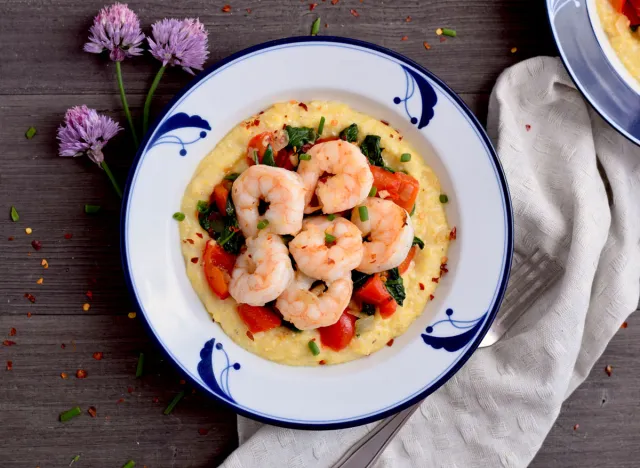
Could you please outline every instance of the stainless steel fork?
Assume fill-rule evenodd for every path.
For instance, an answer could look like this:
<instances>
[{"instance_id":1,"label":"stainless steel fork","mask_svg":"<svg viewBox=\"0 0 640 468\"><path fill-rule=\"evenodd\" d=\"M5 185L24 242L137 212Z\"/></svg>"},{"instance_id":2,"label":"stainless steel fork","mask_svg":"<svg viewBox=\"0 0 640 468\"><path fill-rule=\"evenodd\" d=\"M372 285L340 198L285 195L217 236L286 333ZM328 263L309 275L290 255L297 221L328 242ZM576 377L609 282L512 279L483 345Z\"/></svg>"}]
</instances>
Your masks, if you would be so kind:
<instances>
[{"instance_id":1,"label":"stainless steel fork","mask_svg":"<svg viewBox=\"0 0 640 468\"><path fill-rule=\"evenodd\" d=\"M537 249L532 254L528 255L515 251L509 284L499 312L490 329L478 347L488 347L499 341L502 337L530 307L536 299L550 287L560 276L564 270L553 258ZM332 468L371 468L393 438L419 407L422 401L419 402L392 416L382 421L378 426L352 447L334 464Z\"/></svg>"}]
</instances>

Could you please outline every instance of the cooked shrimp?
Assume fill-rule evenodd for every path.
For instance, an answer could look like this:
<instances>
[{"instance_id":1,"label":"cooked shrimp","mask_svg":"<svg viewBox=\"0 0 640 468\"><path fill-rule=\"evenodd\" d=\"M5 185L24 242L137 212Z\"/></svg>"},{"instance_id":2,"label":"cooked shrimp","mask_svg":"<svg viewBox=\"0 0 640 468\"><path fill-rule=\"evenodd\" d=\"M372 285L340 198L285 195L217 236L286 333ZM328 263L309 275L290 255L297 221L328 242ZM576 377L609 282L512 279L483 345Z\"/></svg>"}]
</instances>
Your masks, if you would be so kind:
<instances>
[{"instance_id":1,"label":"cooked shrimp","mask_svg":"<svg viewBox=\"0 0 640 468\"><path fill-rule=\"evenodd\" d=\"M311 213L321 208L324 213L338 213L352 208L363 201L368 195L373 184L373 176L369 168L367 159L356 145L342 140L333 140L313 146L308 153L312 159L300 161L297 171L301 176L305 187L307 191L305 197L305 213ZM315 192L318 202L317 207L313 196ZM326 173L331 174L326 178L321 176Z\"/></svg>"},{"instance_id":2,"label":"cooked shrimp","mask_svg":"<svg viewBox=\"0 0 640 468\"><path fill-rule=\"evenodd\" d=\"M337 322L350 301L353 290L353 283L350 276L343 277L329 284L327 289L318 295L315 290L310 289L315 280L298 271L295 275L295 279L291 284L277 300L276 307L280 312L285 320L292 322L298 329L307 330L328 326Z\"/></svg>"},{"instance_id":3,"label":"cooked shrimp","mask_svg":"<svg viewBox=\"0 0 640 468\"><path fill-rule=\"evenodd\" d=\"M281 237L275 234L262 231L254 238L247 238L247 250L239 256L236 261L229 286L229 291L232 297L239 303L243 303L255 306L261 306L276 299L289 285L293 279L294 273L288 250Z\"/></svg>"},{"instance_id":4,"label":"cooked shrimp","mask_svg":"<svg viewBox=\"0 0 640 468\"><path fill-rule=\"evenodd\" d=\"M360 205L352 210L351 221L360 229L365 238L369 235L370 241L364 243L364 253L363 258L356 270L369 274L375 273L391 269L400 265L406 257L413 243L414 231L409 214L401 207L389 200L369 197ZM368 215L368 220L363 222L360 218L360 206L366 207Z\"/></svg>"},{"instance_id":5,"label":"cooked shrimp","mask_svg":"<svg viewBox=\"0 0 640 468\"><path fill-rule=\"evenodd\" d=\"M361 232L356 225L342 217L336 217L333 221L329 221L326 216L318 216L305 219L302 226L302 230L289 244L289 249L296 262L298 269L308 276L330 282L347 275L360 264L364 252Z\"/></svg>"},{"instance_id":6,"label":"cooked shrimp","mask_svg":"<svg viewBox=\"0 0 640 468\"><path fill-rule=\"evenodd\" d=\"M304 211L305 188L299 175L289 170L263 165L255 165L250 167L241 174L233 184L232 191L232 198L235 205L240 228L246 237L254 237L258 232L258 223L266 225L265 230L281 235L298 233L301 228ZM259 212L259 206L261 199L269 205L262 216Z\"/></svg>"}]
</instances>

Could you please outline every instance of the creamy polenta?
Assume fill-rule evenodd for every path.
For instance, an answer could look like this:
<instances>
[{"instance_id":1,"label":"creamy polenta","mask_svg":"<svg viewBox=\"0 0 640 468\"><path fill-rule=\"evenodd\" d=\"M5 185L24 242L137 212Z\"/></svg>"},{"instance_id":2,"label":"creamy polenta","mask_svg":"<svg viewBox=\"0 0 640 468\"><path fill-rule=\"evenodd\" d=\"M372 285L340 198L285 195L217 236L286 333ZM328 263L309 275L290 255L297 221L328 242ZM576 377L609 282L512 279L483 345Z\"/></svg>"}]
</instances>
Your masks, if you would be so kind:
<instances>
[{"instance_id":1,"label":"creamy polenta","mask_svg":"<svg viewBox=\"0 0 640 468\"><path fill-rule=\"evenodd\" d=\"M185 192L181 206L185 219L179 224L182 250L188 276L196 292L213 318L236 343L248 350L267 359L289 365L337 364L366 356L382 348L394 338L404 333L412 322L423 312L437 286L435 279L441 276L441 265L445 263L451 230L447 223L443 206L440 200L441 192L437 176L405 139L391 127L381 121L358 112L339 102L312 101L303 105L293 101L277 104L265 111L244 121L229 132L201 162ZM358 145L368 135L380 135L385 163L395 169L405 170L419 181L420 187L415 210L411 218L415 229L415 235L424 241L424 250L418 250L411 267L403 276L406 293L404 304L389 318L383 319L376 312L374 326L354 337L345 349L338 352L321 345L318 330L294 331L281 326L262 332L251 334L238 313L234 298L220 299L210 290L200 260L210 235L200 227L197 212L198 200L208 200L214 187L230 172L241 172L246 166L246 153L249 140L262 132L282 129L284 125L317 128L321 117L326 118L321 138L334 137L354 122L359 128ZM313 338L318 345L321 352L316 356L310 351L309 343ZM413 155L409 162L401 162L401 155L407 153ZM353 315L364 317L359 311L354 310Z\"/></svg>"},{"instance_id":2,"label":"creamy polenta","mask_svg":"<svg viewBox=\"0 0 640 468\"><path fill-rule=\"evenodd\" d=\"M625 14L616 11L612 5L610 0L595 0L596 4L597 12L604 30L615 53L631 75L640 82L640 31L634 30L630 27L630 21Z\"/></svg>"}]
</instances>

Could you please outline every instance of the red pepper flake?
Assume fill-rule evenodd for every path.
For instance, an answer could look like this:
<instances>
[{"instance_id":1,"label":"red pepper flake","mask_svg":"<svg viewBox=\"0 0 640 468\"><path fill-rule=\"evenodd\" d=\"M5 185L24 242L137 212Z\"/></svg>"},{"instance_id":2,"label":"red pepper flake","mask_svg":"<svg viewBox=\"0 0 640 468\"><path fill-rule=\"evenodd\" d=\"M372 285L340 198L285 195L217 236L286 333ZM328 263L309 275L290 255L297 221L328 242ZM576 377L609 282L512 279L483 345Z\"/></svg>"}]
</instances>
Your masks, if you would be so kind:
<instances>
[{"instance_id":1,"label":"red pepper flake","mask_svg":"<svg viewBox=\"0 0 640 468\"><path fill-rule=\"evenodd\" d=\"M309 10L312 11L319 5L317 3L313 3L309 5Z\"/></svg>"},{"instance_id":2,"label":"red pepper flake","mask_svg":"<svg viewBox=\"0 0 640 468\"><path fill-rule=\"evenodd\" d=\"M253 126L258 126L260 125L260 121L259 119L255 119L253 122Z\"/></svg>"},{"instance_id":3,"label":"red pepper flake","mask_svg":"<svg viewBox=\"0 0 640 468\"><path fill-rule=\"evenodd\" d=\"M442 263L440 266L440 275L441 277L445 275L449 271L447 267L447 263Z\"/></svg>"},{"instance_id":4,"label":"red pepper flake","mask_svg":"<svg viewBox=\"0 0 640 468\"><path fill-rule=\"evenodd\" d=\"M61 349L65 349L66 347L66 346L63 342L61 345Z\"/></svg>"},{"instance_id":5,"label":"red pepper flake","mask_svg":"<svg viewBox=\"0 0 640 468\"><path fill-rule=\"evenodd\" d=\"M351 9L350 12L352 16L356 17L356 18L360 16L359 14L355 9Z\"/></svg>"},{"instance_id":6,"label":"red pepper flake","mask_svg":"<svg viewBox=\"0 0 640 468\"><path fill-rule=\"evenodd\" d=\"M35 303L36 301L36 297L29 293L25 293L24 296L27 299L32 303Z\"/></svg>"},{"instance_id":7,"label":"red pepper flake","mask_svg":"<svg viewBox=\"0 0 640 468\"><path fill-rule=\"evenodd\" d=\"M182 378L179 382L180 385L185 385L186 383L187 382L183 379Z\"/></svg>"},{"instance_id":8,"label":"red pepper flake","mask_svg":"<svg viewBox=\"0 0 640 468\"><path fill-rule=\"evenodd\" d=\"M432 302L433 301L435 297L432 293L431 295L430 293L429 298Z\"/></svg>"},{"instance_id":9,"label":"red pepper flake","mask_svg":"<svg viewBox=\"0 0 640 468\"><path fill-rule=\"evenodd\" d=\"M412 19L411 16L407 16L405 20L405 22L411 22Z\"/></svg>"},{"instance_id":10,"label":"red pepper flake","mask_svg":"<svg viewBox=\"0 0 640 468\"><path fill-rule=\"evenodd\" d=\"M384 120L380 120L384 125L389 126L389 122Z\"/></svg>"},{"instance_id":11,"label":"red pepper flake","mask_svg":"<svg viewBox=\"0 0 640 468\"><path fill-rule=\"evenodd\" d=\"M308 107L304 102L303 104L302 102L298 104L298 106L303 108L306 111L308 111Z\"/></svg>"},{"instance_id":12,"label":"red pepper flake","mask_svg":"<svg viewBox=\"0 0 640 468\"><path fill-rule=\"evenodd\" d=\"M117 400L116 404L120 404L125 402L125 399L123 398L119 398L121 399Z\"/></svg>"},{"instance_id":13,"label":"red pepper flake","mask_svg":"<svg viewBox=\"0 0 640 468\"><path fill-rule=\"evenodd\" d=\"M423 41L423 45L426 50L430 50L431 48L430 44L429 43L425 41L424 43Z\"/></svg>"},{"instance_id":14,"label":"red pepper flake","mask_svg":"<svg viewBox=\"0 0 640 468\"><path fill-rule=\"evenodd\" d=\"M408 35L407 37L406 35L402 37L401 40L402 41L407 41L408 39Z\"/></svg>"},{"instance_id":15,"label":"red pepper flake","mask_svg":"<svg viewBox=\"0 0 640 468\"><path fill-rule=\"evenodd\" d=\"M41 250L42 246L42 245L41 241L35 240L31 242L32 247L37 251Z\"/></svg>"},{"instance_id":16,"label":"red pepper flake","mask_svg":"<svg viewBox=\"0 0 640 468\"><path fill-rule=\"evenodd\" d=\"M197 257L193 257L192 259L191 257L191 262L195 264L197 264L199 260L199 258Z\"/></svg>"},{"instance_id":17,"label":"red pepper flake","mask_svg":"<svg viewBox=\"0 0 640 468\"><path fill-rule=\"evenodd\" d=\"M252 10L251 8L247 8L246 11L248 14L251 14Z\"/></svg>"},{"instance_id":18,"label":"red pepper flake","mask_svg":"<svg viewBox=\"0 0 640 468\"><path fill-rule=\"evenodd\" d=\"M192 239L189 238L185 239L185 243L186 242L190 244L192 245L196 242Z\"/></svg>"},{"instance_id":19,"label":"red pepper flake","mask_svg":"<svg viewBox=\"0 0 640 468\"><path fill-rule=\"evenodd\" d=\"M91 300L93 299L93 294L91 290L88 290L86 293L86 297Z\"/></svg>"},{"instance_id":20,"label":"red pepper flake","mask_svg":"<svg viewBox=\"0 0 640 468\"><path fill-rule=\"evenodd\" d=\"M5 346L9 347L10 346L16 345L16 342L9 340L4 340L2 344Z\"/></svg>"},{"instance_id":21,"label":"red pepper flake","mask_svg":"<svg viewBox=\"0 0 640 468\"><path fill-rule=\"evenodd\" d=\"M625 329L628 327L628 323L626 322L627 321L623 322L620 328Z\"/></svg>"},{"instance_id":22,"label":"red pepper flake","mask_svg":"<svg viewBox=\"0 0 640 468\"><path fill-rule=\"evenodd\" d=\"M433 278L430 280L435 283L439 283L439 278L437 277Z\"/></svg>"},{"instance_id":23,"label":"red pepper flake","mask_svg":"<svg viewBox=\"0 0 640 468\"><path fill-rule=\"evenodd\" d=\"M90 406L87 411L89 415L93 418L95 418L97 415L97 411L95 407L91 406Z\"/></svg>"},{"instance_id":24,"label":"red pepper flake","mask_svg":"<svg viewBox=\"0 0 640 468\"><path fill-rule=\"evenodd\" d=\"M531 125L527 124L526 123L525 128L527 132L531 130Z\"/></svg>"},{"instance_id":25,"label":"red pepper flake","mask_svg":"<svg viewBox=\"0 0 640 468\"><path fill-rule=\"evenodd\" d=\"M11 371L13 367L13 365L12 361L7 361L6 368L7 371Z\"/></svg>"},{"instance_id":26,"label":"red pepper flake","mask_svg":"<svg viewBox=\"0 0 640 468\"><path fill-rule=\"evenodd\" d=\"M10 336L15 336L17 333L17 329L12 327L9 332L9 336L12 337Z\"/></svg>"},{"instance_id":27,"label":"red pepper flake","mask_svg":"<svg viewBox=\"0 0 640 468\"><path fill-rule=\"evenodd\" d=\"M424 290L425 288L425 287L423 283L419 283L419 286L420 290Z\"/></svg>"},{"instance_id":28,"label":"red pepper flake","mask_svg":"<svg viewBox=\"0 0 640 468\"><path fill-rule=\"evenodd\" d=\"M446 41L446 37L442 36L440 36L439 39L441 43L445 42Z\"/></svg>"},{"instance_id":29,"label":"red pepper flake","mask_svg":"<svg viewBox=\"0 0 640 468\"><path fill-rule=\"evenodd\" d=\"M209 430L203 428L199 428L198 431L198 433L202 436L206 436L209 432Z\"/></svg>"},{"instance_id":30,"label":"red pepper flake","mask_svg":"<svg viewBox=\"0 0 640 468\"><path fill-rule=\"evenodd\" d=\"M134 389L134 387L129 386L127 389L127 391L129 394L133 393Z\"/></svg>"},{"instance_id":31,"label":"red pepper flake","mask_svg":"<svg viewBox=\"0 0 640 468\"><path fill-rule=\"evenodd\" d=\"M457 236L457 228L455 227L454 226L449 235L449 239L452 240L456 240Z\"/></svg>"},{"instance_id":32,"label":"red pepper flake","mask_svg":"<svg viewBox=\"0 0 640 468\"><path fill-rule=\"evenodd\" d=\"M223 10L221 11L227 13L231 11L231 6L227 4L228 5L224 5L221 10Z\"/></svg>"},{"instance_id":33,"label":"red pepper flake","mask_svg":"<svg viewBox=\"0 0 640 468\"><path fill-rule=\"evenodd\" d=\"M76 373L76 378L81 379L83 379L87 377L87 373L85 370L81 369L78 369Z\"/></svg>"},{"instance_id":34,"label":"red pepper flake","mask_svg":"<svg viewBox=\"0 0 640 468\"><path fill-rule=\"evenodd\" d=\"M9 236L8 239L8 241L13 241L14 239L14 237L13 236Z\"/></svg>"},{"instance_id":35,"label":"red pepper flake","mask_svg":"<svg viewBox=\"0 0 640 468\"><path fill-rule=\"evenodd\" d=\"M248 330L247 329L246 336L252 341L254 341L254 337L252 333Z\"/></svg>"},{"instance_id":36,"label":"red pepper flake","mask_svg":"<svg viewBox=\"0 0 640 468\"><path fill-rule=\"evenodd\" d=\"M203 237L204 236L200 233L196 233L196 237L197 236L202 239Z\"/></svg>"},{"instance_id":37,"label":"red pepper flake","mask_svg":"<svg viewBox=\"0 0 640 468\"><path fill-rule=\"evenodd\" d=\"M93 354L93 358L96 360L102 360L103 358L103 352L96 352L94 353Z\"/></svg>"},{"instance_id":38,"label":"red pepper flake","mask_svg":"<svg viewBox=\"0 0 640 468\"><path fill-rule=\"evenodd\" d=\"M159 398L157 397L155 397L152 399L153 403L157 403L159 402Z\"/></svg>"},{"instance_id":39,"label":"red pepper flake","mask_svg":"<svg viewBox=\"0 0 640 468\"><path fill-rule=\"evenodd\" d=\"M60 375L60 376L62 379L66 379L68 378L68 374L64 372L63 371Z\"/></svg>"},{"instance_id":40,"label":"red pepper flake","mask_svg":"<svg viewBox=\"0 0 640 468\"><path fill-rule=\"evenodd\" d=\"M320 360L319 363L319 365L325 365L326 363L326 361L324 360Z\"/></svg>"},{"instance_id":41,"label":"red pepper flake","mask_svg":"<svg viewBox=\"0 0 640 468\"><path fill-rule=\"evenodd\" d=\"M334 5L335 5L340 1L338 0L331 0L331 4Z\"/></svg>"},{"instance_id":42,"label":"red pepper flake","mask_svg":"<svg viewBox=\"0 0 640 468\"><path fill-rule=\"evenodd\" d=\"M578 430L580 426L578 425L580 424L576 424L573 426L573 430L576 431Z\"/></svg>"},{"instance_id":43,"label":"red pepper flake","mask_svg":"<svg viewBox=\"0 0 640 468\"><path fill-rule=\"evenodd\" d=\"M613 369L611 365L607 365L605 368L605 370L606 374L610 377L612 375L612 371Z\"/></svg>"},{"instance_id":44,"label":"red pepper flake","mask_svg":"<svg viewBox=\"0 0 640 468\"><path fill-rule=\"evenodd\" d=\"M65 239L70 240L72 237L72 233L65 233L64 236Z\"/></svg>"},{"instance_id":45,"label":"red pepper flake","mask_svg":"<svg viewBox=\"0 0 640 468\"><path fill-rule=\"evenodd\" d=\"M31 318L32 317L32 313L30 312L28 312L27 315L28 318Z\"/></svg>"},{"instance_id":46,"label":"red pepper flake","mask_svg":"<svg viewBox=\"0 0 640 468\"><path fill-rule=\"evenodd\" d=\"M394 339L393 338L389 340L386 344L387 346L391 347L394 343Z\"/></svg>"}]
</instances>

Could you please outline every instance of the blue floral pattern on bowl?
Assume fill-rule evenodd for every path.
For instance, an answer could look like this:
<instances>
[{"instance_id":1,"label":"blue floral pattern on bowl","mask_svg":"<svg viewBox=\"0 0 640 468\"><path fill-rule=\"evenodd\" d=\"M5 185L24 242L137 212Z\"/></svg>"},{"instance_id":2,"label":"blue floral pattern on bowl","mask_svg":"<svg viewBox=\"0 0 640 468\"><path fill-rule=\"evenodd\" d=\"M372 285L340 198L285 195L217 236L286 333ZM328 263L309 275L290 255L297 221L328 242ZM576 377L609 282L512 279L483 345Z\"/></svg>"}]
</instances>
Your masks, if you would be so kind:
<instances>
[{"instance_id":1,"label":"blue floral pattern on bowl","mask_svg":"<svg viewBox=\"0 0 640 468\"><path fill-rule=\"evenodd\" d=\"M232 397L229 385L229 376L232 370L240 370L242 366L238 363L231 364L227 353L221 342L216 343L215 337L212 339L206 342L200 353L200 361L197 367L198 373L202 379L210 389L213 392L218 396L231 403L237 403ZM216 360L214 354L219 351L219 356L224 356L222 363L222 369L217 375L215 367Z\"/></svg>"},{"instance_id":2,"label":"blue floral pattern on bowl","mask_svg":"<svg viewBox=\"0 0 640 468\"><path fill-rule=\"evenodd\" d=\"M404 109L412 124L417 125L418 129L421 129L428 125L431 120L434 116L434 108L437 103L437 96L433 88L425 78L408 67L401 65L405 75L406 81L405 94L404 98L395 97L393 101L396 104L404 104ZM409 109L409 103L415 98L420 99L422 104L420 118L413 115Z\"/></svg>"},{"instance_id":3,"label":"blue floral pattern on bowl","mask_svg":"<svg viewBox=\"0 0 640 468\"><path fill-rule=\"evenodd\" d=\"M455 352L465 347L476 335L482 326L486 313L474 320L457 320L452 318L454 311L450 308L446 310L447 318L439 321L426 328L425 333L421 335L425 343L437 350L444 349L449 352ZM431 335L438 326L445 323L450 325L456 330L466 330L460 334L449 336L435 336Z\"/></svg>"},{"instance_id":4,"label":"blue floral pattern on bowl","mask_svg":"<svg viewBox=\"0 0 640 468\"><path fill-rule=\"evenodd\" d=\"M185 113L177 113L169 118L159 126L148 146L149 149L162 144L176 144L182 146L179 152L180 156L186 156L187 152L186 147L202 139L206 138L207 134L206 130L210 132L211 128L208 121L197 115L190 116ZM201 129L198 135L195 139L188 141L184 141L181 137L170 132L185 128L190 128Z\"/></svg>"}]
</instances>

